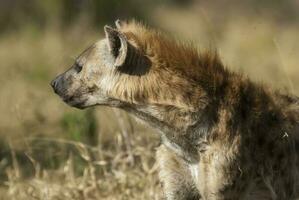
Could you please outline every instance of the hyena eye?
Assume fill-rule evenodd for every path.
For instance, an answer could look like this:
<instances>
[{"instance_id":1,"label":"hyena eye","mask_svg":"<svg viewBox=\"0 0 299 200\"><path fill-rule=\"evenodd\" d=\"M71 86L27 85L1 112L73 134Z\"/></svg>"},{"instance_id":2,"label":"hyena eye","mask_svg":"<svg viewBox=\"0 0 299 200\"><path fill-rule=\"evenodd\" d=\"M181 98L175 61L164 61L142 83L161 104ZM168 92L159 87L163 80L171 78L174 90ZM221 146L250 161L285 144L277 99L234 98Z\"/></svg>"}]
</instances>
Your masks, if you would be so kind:
<instances>
[{"instance_id":1,"label":"hyena eye","mask_svg":"<svg viewBox=\"0 0 299 200\"><path fill-rule=\"evenodd\" d=\"M75 64L74 68L77 73L80 73L82 70L82 65L78 64L80 63L75 63Z\"/></svg>"}]
</instances>

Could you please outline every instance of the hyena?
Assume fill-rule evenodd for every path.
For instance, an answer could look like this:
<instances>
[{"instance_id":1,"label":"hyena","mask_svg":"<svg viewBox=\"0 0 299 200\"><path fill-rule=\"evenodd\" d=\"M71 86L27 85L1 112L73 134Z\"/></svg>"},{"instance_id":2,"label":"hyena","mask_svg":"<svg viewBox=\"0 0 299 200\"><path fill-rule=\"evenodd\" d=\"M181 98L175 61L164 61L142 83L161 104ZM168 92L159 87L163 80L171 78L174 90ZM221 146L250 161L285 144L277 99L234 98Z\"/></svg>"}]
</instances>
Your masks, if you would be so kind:
<instances>
[{"instance_id":1,"label":"hyena","mask_svg":"<svg viewBox=\"0 0 299 200\"><path fill-rule=\"evenodd\" d=\"M76 60L71 68L54 79L51 84L55 91L67 104L81 109L97 105L102 105L120 108L130 113L151 125L159 131L162 143L157 152L157 160L160 166L159 177L163 186L166 199L171 200L193 200L197 199L212 200L265 199L290 200L298 197L299 186L296 143L299 139L299 99L295 97L253 82L243 75L229 71L221 62L215 51L199 52L194 45L180 42L158 31L154 30L134 21L130 22L121 22L117 20L115 29L109 26L104 27L105 37L84 51Z\"/></svg>"}]
</instances>

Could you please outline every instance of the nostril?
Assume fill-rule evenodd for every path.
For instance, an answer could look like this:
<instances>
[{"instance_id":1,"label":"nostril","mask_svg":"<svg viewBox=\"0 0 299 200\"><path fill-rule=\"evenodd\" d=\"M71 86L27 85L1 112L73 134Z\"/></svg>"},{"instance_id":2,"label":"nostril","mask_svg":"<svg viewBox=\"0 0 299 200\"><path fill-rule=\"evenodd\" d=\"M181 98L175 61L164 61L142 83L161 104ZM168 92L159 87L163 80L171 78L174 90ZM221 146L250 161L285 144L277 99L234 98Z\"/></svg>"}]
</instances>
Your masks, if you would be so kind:
<instances>
[{"instance_id":1,"label":"nostril","mask_svg":"<svg viewBox=\"0 0 299 200\"><path fill-rule=\"evenodd\" d=\"M55 93L57 93L59 85L60 80L59 82L60 78L58 77L55 78L55 79L51 81L50 85L51 85Z\"/></svg>"},{"instance_id":2,"label":"nostril","mask_svg":"<svg viewBox=\"0 0 299 200\"><path fill-rule=\"evenodd\" d=\"M52 80L50 84L52 87L53 88L55 88L57 83L57 80L55 79L53 80Z\"/></svg>"}]
</instances>

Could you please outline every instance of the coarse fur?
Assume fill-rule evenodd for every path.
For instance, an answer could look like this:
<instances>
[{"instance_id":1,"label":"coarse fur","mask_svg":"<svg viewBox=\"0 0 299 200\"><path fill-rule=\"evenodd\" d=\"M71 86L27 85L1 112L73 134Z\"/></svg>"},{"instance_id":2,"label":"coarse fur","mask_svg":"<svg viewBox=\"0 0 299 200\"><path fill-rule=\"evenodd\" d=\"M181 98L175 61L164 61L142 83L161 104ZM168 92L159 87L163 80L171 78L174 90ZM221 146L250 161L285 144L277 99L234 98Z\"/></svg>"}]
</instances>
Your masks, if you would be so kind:
<instances>
[{"instance_id":1,"label":"coarse fur","mask_svg":"<svg viewBox=\"0 0 299 200\"><path fill-rule=\"evenodd\" d=\"M134 21L128 22L116 21L116 28L105 26L105 38L96 43L83 52L77 59L75 64L67 71L59 76L51 83L54 90L69 105L81 108L97 105L104 105L123 109L156 128L161 136L162 144L157 151L157 160L160 166L160 179L163 185L166 199L171 200L192 200L199 199L210 200L265 199L290 200L298 198L299 188L298 177L299 101L297 97L273 90L263 85L254 83L242 75L231 72L224 67L216 52L210 51L201 54L194 46L176 41L168 36Z\"/></svg>"}]
</instances>

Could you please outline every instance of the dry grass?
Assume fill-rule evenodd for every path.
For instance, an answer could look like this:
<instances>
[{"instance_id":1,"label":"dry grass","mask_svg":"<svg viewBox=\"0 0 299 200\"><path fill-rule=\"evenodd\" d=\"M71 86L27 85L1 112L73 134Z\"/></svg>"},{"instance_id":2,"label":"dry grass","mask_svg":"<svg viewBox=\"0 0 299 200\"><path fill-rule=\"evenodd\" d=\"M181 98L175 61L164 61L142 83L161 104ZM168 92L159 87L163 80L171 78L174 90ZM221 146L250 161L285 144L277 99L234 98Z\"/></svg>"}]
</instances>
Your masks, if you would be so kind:
<instances>
[{"instance_id":1,"label":"dry grass","mask_svg":"<svg viewBox=\"0 0 299 200\"><path fill-rule=\"evenodd\" d=\"M42 169L39 163L30 155L26 154L32 163L34 170L34 176L24 181L22 178L22 171L21 166L18 162L14 152L12 150L13 165L6 171L8 178L6 184L8 188L7 196L13 199L72 199L76 200L88 199L160 199L161 192L156 174L157 169L152 152L157 144L144 144L142 147L137 145L129 150L119 151L110 151L107 149L104 150L98 147L91 147L78 142L73 142L65 140L51 140L46 139L46 141L60 143L66 145L72 145L76 150L76 154L80 156L83 160L82 173L78 173L75 166L76 165L74 153L70 153L67 160L55 171ZM131 142L141 144L145 142L138 141L139 137L135 139L129 138ZM122 147L126 142L120 137L117 144Z\"/></svg>"},{"instance_id":2,"label":"dry grass","mask_svg":"<svg viewBox=\"0 0 299 200\"><path fill-rule=\"evenodd\" d=\"M0 57L1 61L0 74L0 108L1 112L0 125L1 148L0 153L0 199L10 199L21 200L32 199L63 200L74 199L161 199L161 188L157 178L157 167L155 163L154 151L159 144L159 140L152 130L139 124L122 112L105 108L98 108L86 111L78 111L64 105L52 92L48 84L53 77L73 62L73 58L85 47L94 42L100 35L91 28L81 23L64 32L50 27L44 32L35 32L28 27L19 32L13 32L0 37ZM247 74L255 80L265 82L276 88L287 89L299 95L298 63L299 51L299 30L297 25L293 23L278 24L268 16L238 12L232 14L222 13L224 17L219 17L220 8L195 3L193 6L181 8L173 7L158 7L152 10L153 23L167 31L177 33L179 37L191 39L200 44L200 48L217 47L226 65L240 72Z\"/></svg>"}]
</instances>

